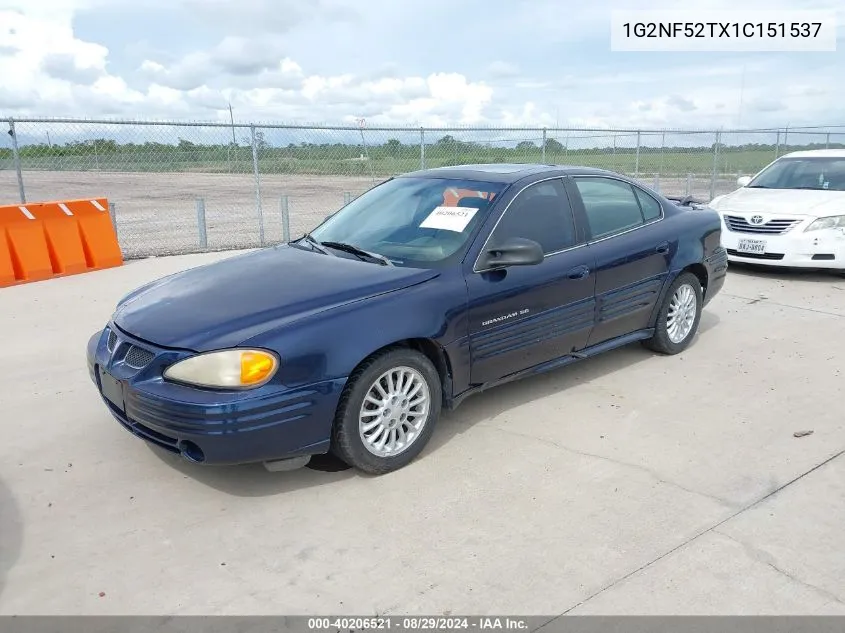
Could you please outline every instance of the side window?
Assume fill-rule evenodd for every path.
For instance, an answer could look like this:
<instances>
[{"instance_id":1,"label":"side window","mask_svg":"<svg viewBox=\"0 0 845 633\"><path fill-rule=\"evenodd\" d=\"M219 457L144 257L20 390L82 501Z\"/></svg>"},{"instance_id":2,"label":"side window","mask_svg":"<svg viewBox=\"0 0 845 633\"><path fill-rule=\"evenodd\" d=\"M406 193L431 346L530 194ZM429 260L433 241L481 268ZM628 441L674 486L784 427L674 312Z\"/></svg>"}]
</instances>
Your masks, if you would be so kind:
<instances>
[{"instance_id":1,"label":"side window","mask_svg":"<svg viewBox=\"0 0 845 633\"><path fill-rule=\"evenodd\" d=\"M567 194L560 180L554 180L531 185L516 196L501 218L491 237L490 244L494 245L514 237L526 238L538 242L546 254L572 247L576 244L576 236L572 211Z\"/></svg>"},{"instance_id":2,"label":"side window","mask_svg":"<svg viewBox=\"0 0 845 633\"><path fill-rule=\"evenodd\" d=\"M600 177L575 177L574 180L582 198L593 239L597 239L642 225L644 220L636 194L631 186L621 181Z\"/></svg>"},{"instance_id":3,"label":"side window","mask_svg":"<svg viewBox=\"0 0 845 633\"><path fill-rule=\"evenodd\" d=\"M633 188L640 204L640 205L645 222L649 222L661 216L661 206L655 199L645 192L635 187Z\"/></svg>"}]
</instances>

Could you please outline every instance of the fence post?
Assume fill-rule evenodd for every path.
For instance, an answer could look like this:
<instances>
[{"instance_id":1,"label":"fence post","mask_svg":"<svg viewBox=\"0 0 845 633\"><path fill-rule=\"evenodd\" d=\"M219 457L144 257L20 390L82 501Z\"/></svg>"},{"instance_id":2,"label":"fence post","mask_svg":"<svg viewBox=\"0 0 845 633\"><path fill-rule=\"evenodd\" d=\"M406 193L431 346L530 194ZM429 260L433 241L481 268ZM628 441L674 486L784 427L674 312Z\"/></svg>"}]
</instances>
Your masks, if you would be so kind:
<instances>
[{"instance_id":1,"label":"fence post","mask_svg":"<svg viewBox=\"0 0 845 633\"><path fill-rule=\"evenodd\" d=\"M685 195L688 195L687 196L691 194L692 184L692 173L688 173L687 175L686 182L686 190Z\"/></svg>"},{"instance_id":2,"label":"fence post","mask_svg":"<svg viewBox=\"0 0 845 633\"><path fill-rule=\"evenodd\" d=\"M655 191L660 192L660 174L655 172L653 182L653 187L652 187Z\"/></svg>"},{"instance_id":3,"label":"fence post","mask_svg":"<svg viewBox=\"0 0 845 633\"><path fill-rule=\"evenodd\" d=\"M662 134L661 146L660 159L660 163L658 173L662 173L664 163L665 141L665 131L663 131Z\"/></svg>"},{"instance_id":4,"label":"fence post","mask_svg":"<svg viewBox=\"0 0 845 633\"><path fill-rule=\"evenodd\" d=\"M639 166L640 154L641 136L641 132L637 131L636 157L635 160L635 178L639 178Z\"/></svg>"},{"instance_id":5,"label":"fence post","mask_svg":"<svg viewBox=\"0 0 845 633\"><path fill-rule=\"evenodd\" d=\"M116 207L115 202L108 202L108 208L113 228L113 229L117 237Z\"/></svg>"},{"instance_id":6,"label":"fence post","mask_svg":"<svg viewBox=\"0 0 845 633\"><path fill-rule=\"evenodd\" d=\"M345 191L343 194L343 202L344 206L350 203L352 199L352 195L351 192Z\"/></svg>"},{"instance_id":7,"label":"fence post","mask_svg":"<svg viewBox=\"0 0 845 633\"><path fill-rule=\"evenodd\" d=\"M542 131L542 143L541 160L542 164L546 162L546 152L547 134L547 130L545 126Z\"/></svg>"},{"instance_id":8,"label":"fence post","mask_svg":"<svg viewBox=\"0 0 845 633\"><path fill-rule=\"evenodd\" d=\"M18 143L16 133L14 118L9 118L8 122L10 127L9 133L12 139L13 156L15 168L17 176L19 191L20 202L25 205L26 201L25 190L22 174L22 169Z\"/></svg>"},{"instance_id":9,"label":"fence post","mask_svg":"<svg viewBox=\"0 0 845 633\"><path fill-rule=\"evenodd\" d=\"M617 135L614 131L613 138L613 143L612 156L613 156L612 160L611 169L614 170L616 169L616 159L617 139Z\"/></svg>"},{"instance_id":10,"label":"fence post","mask_svg":"<svg viewBox=\"0 0 845 633\"><path fill-rule=\"evenodd\" d=\"M830 136L830 132L829 131L826 135L825 149L829 149Z\"/></svg>"},{"instance_id":11,"label":"fence post","mask_svg":"<svg viewBox=\"0 0 845 633\"><path fill-rule=\"evenodd\" d=\"M259 221L259 236L260 244L263 246L265 242L263 213L261 199L260 174L259 170L258 153L256 138L256 130L254 125L250 126L251 137L252 155L255 184L256 210L257 209Z\"/></svg>"},{"instance_id":12,"label":"fence post","mask_svg":"<svg viewBox=\"0 0 845 633\"><path fill-rule=\"evenodd\" d=\"M199 245L202 249L206 249L208 247L207 232L205 206L204 198L198 197L196 200L197 220L199 239Z\"/></svg>"},{"instance_id":13,"label":"fence post","mask_svg":"<svg viewBox=\"0 0 845 633\"><path fill-rule=\"evenodd\" d=\"M420 168L425 169L426 162L425 149L425 140L424 129L422 126L420 129Z\"/></svg>"},{"instance_id":14,"label":"fence post","mask_svg":"<svg viewBox=\"0 0 845 633\"><path fill-rule=\"evenodd\" d=\"M289 203L289 199L288 195L282 195L280 201L281 218L282 224L283 241L286 243L290 241L290 226Z\"/></svg>"},{"instance_id":15,"label":"fence post","mask_svg":"<svg viewBox=\"0 0 845 633\"><path fill-rule=\"evenodd\" d=\"M775 158L779 158L780 140L780 131L779 129L777 130L776 143Z\"/></svg>"},{"instance_id":16,"label":"fence post","mask_svg":"<svg viewBox=\"0 0 845 633\"><path fill-rule=\"evenodd\" d=\"M716 138L714 146L714 154L711 177L710 190L710 201L715 197L715 188L717 173L717 168L719 153L719 149L721 134L721 132L716 132Z\"/></svg>"}]
</instances>

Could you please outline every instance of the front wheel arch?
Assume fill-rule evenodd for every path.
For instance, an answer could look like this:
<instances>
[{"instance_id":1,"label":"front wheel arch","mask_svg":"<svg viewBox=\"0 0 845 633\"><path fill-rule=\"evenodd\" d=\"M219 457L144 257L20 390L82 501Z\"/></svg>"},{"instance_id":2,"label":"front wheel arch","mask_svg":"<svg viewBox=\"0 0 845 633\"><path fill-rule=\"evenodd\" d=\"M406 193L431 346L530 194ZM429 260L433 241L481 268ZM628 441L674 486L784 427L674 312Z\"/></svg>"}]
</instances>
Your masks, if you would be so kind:
<instances>
[{"instance_id":1,"label":"front wheel arch","mask_svg":"<svg viewBox=\"0 0 845 633\"><path fill-rule=\"evenodd\" d=\"M430 360L436 369L440 378L443 406L447 407L452 397L453 374L451 361L445 349L437 342L429 338L420 337L403 339L384 345L374 350L359 361L349 373L350 376L362 365L374 356L393 349L410 349L420 352Z\"/></svg>"}]
</instances>

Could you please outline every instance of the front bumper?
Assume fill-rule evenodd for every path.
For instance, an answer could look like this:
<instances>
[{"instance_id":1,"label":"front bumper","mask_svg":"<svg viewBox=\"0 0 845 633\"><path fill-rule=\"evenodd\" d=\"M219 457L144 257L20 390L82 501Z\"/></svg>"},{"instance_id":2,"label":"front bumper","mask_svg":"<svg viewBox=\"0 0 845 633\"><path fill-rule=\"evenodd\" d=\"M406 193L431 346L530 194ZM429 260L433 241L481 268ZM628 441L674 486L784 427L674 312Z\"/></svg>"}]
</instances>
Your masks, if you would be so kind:
<instances>
[{"instance_id":1,"label":"front bumper","mask_svg":"<svg viewBox=\"0 0 845 633\"><path fill-rule=\"evenodd\" d=\"M845 233L838 229L804 232L805 222L785 233L777 235L757 234L734 232L723 225L722 238L722 245L727 249L729 261L733 262L790 268L804 268L845 270ZM743 240L764 241L763 252L750 253L742 252Z\"/></svg>"},{"instance_id":2,"label":"front bumper","mask_svg":"<svg viewBox=\"0 0 845 633\"><path fill-rule=\"evenodd\" d=\"M116 330L114 347L109 345L111 329L107 328L89 338L87 352L89 374L109 412L127 430L148 442L193 462L211 465L224 465L260 462L328 452L332 425L345 378L291 388L272 382L252 391L228 392L192 388L167 382L161 378L162 368L185 356L184 352L161 349ZM137 365L138 354L127 356L133 345L149 352L149 361L142 369L127 363L127 357Z\"/></svg>"}]
</instances>

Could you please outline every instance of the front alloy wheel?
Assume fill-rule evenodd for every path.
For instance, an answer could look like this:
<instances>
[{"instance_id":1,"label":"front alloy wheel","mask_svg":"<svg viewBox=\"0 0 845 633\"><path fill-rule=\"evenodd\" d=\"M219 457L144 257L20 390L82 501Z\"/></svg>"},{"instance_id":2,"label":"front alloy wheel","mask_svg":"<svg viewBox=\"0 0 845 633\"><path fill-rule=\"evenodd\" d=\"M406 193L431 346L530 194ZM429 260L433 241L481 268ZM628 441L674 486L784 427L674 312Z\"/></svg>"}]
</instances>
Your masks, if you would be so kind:
<instances>
[{"instance_id":1,"label":"front alloy wheel","mask_svg":"<svg viewBox=\"0 0 845 633\"><path fill-rule=\"evenodd\" d=\"M359 435L366 449L378 457L385 457L399 455L410 447L420 436L428 418L430 401L430 390L426 381L420 372L410 367L404 366L391 369L385 372L374 381L367 392L359 413Z\"/></svg>"},{"instance_id":2,"label":"front alloy wheel","mask_svg":"<svg viewBox=\"0 0 845 633\"><path fill-rule=\"evenodd\" d=\"M440 414L442 402L442 389L440 376L432 363L423 353L407 348L395 348L378 352L361 363L350 376L339 403L332 432L332 452L349 465L371 474L384 474L398 469L406 465L422 452L429 440Z\"/></svg>"}]
</instances>

